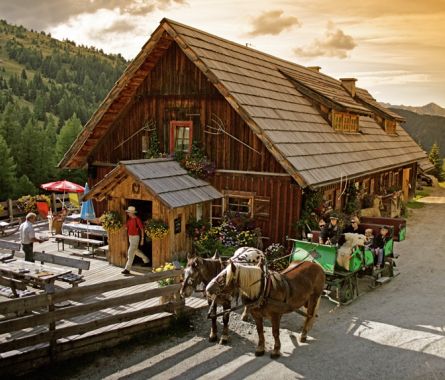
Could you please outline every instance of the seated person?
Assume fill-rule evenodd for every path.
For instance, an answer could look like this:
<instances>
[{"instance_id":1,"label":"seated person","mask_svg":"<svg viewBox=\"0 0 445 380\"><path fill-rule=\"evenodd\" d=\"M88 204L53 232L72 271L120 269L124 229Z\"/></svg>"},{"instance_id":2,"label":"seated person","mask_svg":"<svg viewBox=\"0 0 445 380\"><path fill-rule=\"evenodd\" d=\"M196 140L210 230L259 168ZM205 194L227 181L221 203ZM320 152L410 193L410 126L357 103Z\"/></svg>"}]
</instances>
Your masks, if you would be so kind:
<instances>
[{"instance_id":1,"label":"seated person","mask_svg":"<svg viewBox=\"0 0 445 380\"><path fill-rule=\"evenodd\" d=\"M351 218L350 222L351 223L347 225L343 231L343 233L359 233L359 218L356 216L355 216Z\"/></svg>"},{"instance_id":2,"label":"seated person","mask_svg":"<svg viewBox=\"0 0 445 380\"><path fill-rule=\"evenodd\" d=\"M318 222L320 234L319 235L319 243L322 244L323 244L322 238L321 235L321 231L323 231L326 227L326 223L324 219L322 218L320 218L319 222Z\"/></svg>"},{"instance_id":3,"label":"seated person","mask_svg":"<svg viewBox=\"0 0 445 380\"><path fill-rule=\"evenodd\" d=\"M60 213L53 215L52 228L55 232L57 234L62 234L62 225L65 220L66 216L68 215L68 211L66 207L63 207Z\"/></svg>"},{"instance_id":4,"label":"seated person","mask_svg":"<svg viewBox=\"0 0 445 380\"><path fill-rule=\"evenodd\" d=\"M373 246L374 240L373 230L370 228L369 228L365 230L365 242L364 246L366 250L367 249L373 250Z\"/></svg>"},{"instance_id":5,"label":"seated person","mask_svg":"<svg viewBox=\"0 0 445 380\"><path fill-rule=\"evenodd\" d=\"M385 245L390 238L389 234L388 236L389 228L386 226L382 226L380 229L380 234L375 237L373 242L373 246L375 258L376 268L374 269L381 268L383 267L384 249Z\"/></svg>"},{"instance_id":6,"label":"seated person","mask_svg":"<svg viewBox=\"0 0 445 380\"><path fill-rule=\"evenodd\" d=\"M342 230L338 224L338 217L336 213L332 213L329 218L330 218L330 220L329 224L324 227L320 234L320 243L323 244L338 245Z\"/></svg>"}]
</instances>

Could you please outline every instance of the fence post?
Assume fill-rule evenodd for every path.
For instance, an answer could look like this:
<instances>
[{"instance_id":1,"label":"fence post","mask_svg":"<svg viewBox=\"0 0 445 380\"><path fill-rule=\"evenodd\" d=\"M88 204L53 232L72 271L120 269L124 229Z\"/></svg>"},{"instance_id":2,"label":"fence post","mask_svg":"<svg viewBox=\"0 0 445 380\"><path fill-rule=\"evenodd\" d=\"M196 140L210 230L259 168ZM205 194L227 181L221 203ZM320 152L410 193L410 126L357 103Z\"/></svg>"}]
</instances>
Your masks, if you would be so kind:
<instances>
[{"instance_id":1,"label":"fence post","mask_svg":"<svg viewBox=\"0 0 445 380\"><path fill-rule=\"evenodd\" d=\"M14 221L13 220L13 203L11 199L8 199L8 215L9 213L10 222Z\"/></svg>"},{"instance_id":2,"label":"fence post","mask_svg":"<svg viewBox=\"0 0 445 380\"><path fill-rule=\"evenodd\" d=\"M53 361L55 360L55 350L57 342L57 340L55 337L56 322L54 321L49 323L49 331L52 332L49 342L49 348L50 360ZM54 283L46 283L45 286L45 290L47 294L48 306L48 313L51 313L55 311L55 307L53 298L53 294L55 293Z\"/></svg>"}]
</instances>

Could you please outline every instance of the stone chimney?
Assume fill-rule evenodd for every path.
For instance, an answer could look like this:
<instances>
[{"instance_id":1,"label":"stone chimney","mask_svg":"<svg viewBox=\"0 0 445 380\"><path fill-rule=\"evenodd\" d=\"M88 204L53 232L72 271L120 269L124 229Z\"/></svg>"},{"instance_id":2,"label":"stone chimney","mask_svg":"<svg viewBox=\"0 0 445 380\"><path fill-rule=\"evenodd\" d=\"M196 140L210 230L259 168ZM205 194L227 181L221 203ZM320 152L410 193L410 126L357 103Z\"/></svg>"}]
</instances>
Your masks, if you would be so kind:
<instances>
[{"instance_id":1,"label":"stone chimney","mask_svg":"<svg viewBox=\"0 0 445 380\"><path fill-rule=\"evenodd\" d=\"M341 83L344 88L349 92L352 97L355 97L356 93L355 81L356 83L357 79L353 78L340 78Z\"/></svg>"},{"instance_id":2,"label":"stone chimney","mask_svg":"<svg viewBox=\"0 0 445 380\"><path fill-rule=\"evenodd\" d=\"M308 66L310 67L306 67L309 69L316 72L320 72L321 68L320 66Z\"/></svg>"}]
</instances>

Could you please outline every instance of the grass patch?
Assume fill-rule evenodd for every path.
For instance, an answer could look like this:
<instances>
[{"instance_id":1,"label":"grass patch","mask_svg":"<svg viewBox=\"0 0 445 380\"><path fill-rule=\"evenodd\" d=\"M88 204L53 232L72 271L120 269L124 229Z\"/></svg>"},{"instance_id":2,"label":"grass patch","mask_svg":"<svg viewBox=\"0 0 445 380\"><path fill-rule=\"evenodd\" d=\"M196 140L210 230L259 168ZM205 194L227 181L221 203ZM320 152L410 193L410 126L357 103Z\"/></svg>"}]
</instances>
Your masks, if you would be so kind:
<instances>
[{"instance_id":1,"label":"grass patch","mask_svg":"<svg viewBox=\"0 0 445 380\"><path fill-rule=\"evenodd\" d=\"M415 200L408 201L406 205L407 208L414 209L419 209L424 207L424 204L414 199Z\"/></svg>"},{"instance_id":2,"label":"grass patch","mask_svg":"<svg viewBox=\"0 0 445 380\"><path fill-rule=\"evenodd\" d=\"M445 182L440 182L438 183L441 188L445 188Z\"/></svg>"},{"instance_id":3,"label":"grass patch","mask_svg":"<svg viewBox=\"0 0 445 380\"><path fill-rule=\"evenodd\" d=\"M420 191L416 191L414 198L414 200L418 200L419 199L430 195L430 192L426 190L418 190Z\"/></svg>"}]
</instances>

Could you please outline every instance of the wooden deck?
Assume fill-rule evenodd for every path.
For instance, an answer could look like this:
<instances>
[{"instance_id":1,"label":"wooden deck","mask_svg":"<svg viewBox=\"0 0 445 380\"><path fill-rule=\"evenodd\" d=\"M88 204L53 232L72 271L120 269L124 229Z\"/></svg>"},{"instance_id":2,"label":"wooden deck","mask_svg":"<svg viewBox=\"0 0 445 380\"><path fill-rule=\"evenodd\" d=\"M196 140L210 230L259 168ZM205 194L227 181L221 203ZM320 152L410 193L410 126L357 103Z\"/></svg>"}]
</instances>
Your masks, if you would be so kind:
<instances>
[{"instance_id":1,"label":"wooden deck","mask_svg":"<svg viewBox=\"0 0 445 380\"><path fill-rule=\"evenodd\" d=\"M158 288L157 282L141 283L135 286L114 289L87 297L57 303L57 294L66 293L62 290L71 288L70 284L56 281L55 312L60 315L55 324L56 331L65 328L72 327L76 332L76 326L85 325L89 329L57 339L57 359L62 359L73 355L72 348L77 347L77 352L81 353L95 350L99 347L109 346L130 338L137 333L158 330L166 327L173 321L173 313L164 311L139 317L138 311L152 307L160 304L160 297L149 298L138 302L115 304L113 298L135 294ZM13 349L14 343L21 339L47 333L50 329L48 324L23 328L13 331L8 330L8 318L12 316L17 320L16 316L6 313L0 315L0 362L4 362L1 368L18 363L16 358L22 359L32 354L35 359L32 366L43 364L48 360L48 342ZM151 268L134 266L132 272L134 276L129 277L121 274L122 268L111 265L103 259L87 258L82 259L90 261L90 269L82 272L86 281L81 284L78 289L91 285L104 283L115 280L125 281L142 275L151 273ZM57 243L50 241L34 245L35 251L41 251L78 258L85 249L73 248L67 244L64 251L57 251ZM184 312L189 313L200 308L207 307L207 301L202 298L189 297L186 301ZM108 319L119 321L119 315L134 311L135 319L127 320L123 317L123 321L100 327L94 329L96 321ZM108 300L112 306L90 312L88 312L89 306L99 302ZM82 306L85 311L80 314L70 317L63 317L64 311L74 310L76 306ZM45 309L33 309L30 317L49 312ZM45 236L48 232L47 227L43 226L35 233ZM11 299L0 296L0 304L6 305ZM12 235L8 240L17 241L18 236ZM20 252L16 253L17 258L24 255ZM36 355L40 350L42 354L37 359ZM26 315L20 319L27 319Z\"/></svg>"}]
</instances>

